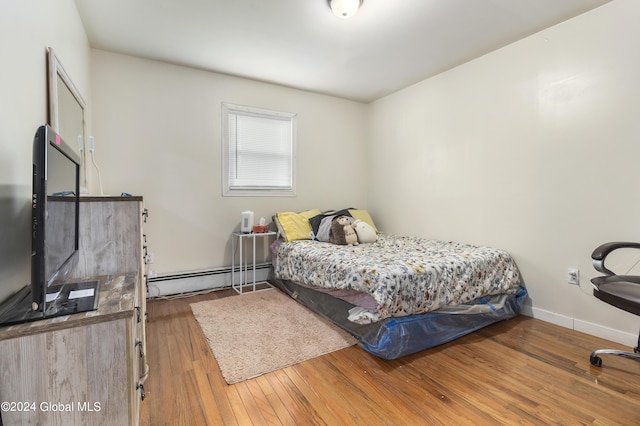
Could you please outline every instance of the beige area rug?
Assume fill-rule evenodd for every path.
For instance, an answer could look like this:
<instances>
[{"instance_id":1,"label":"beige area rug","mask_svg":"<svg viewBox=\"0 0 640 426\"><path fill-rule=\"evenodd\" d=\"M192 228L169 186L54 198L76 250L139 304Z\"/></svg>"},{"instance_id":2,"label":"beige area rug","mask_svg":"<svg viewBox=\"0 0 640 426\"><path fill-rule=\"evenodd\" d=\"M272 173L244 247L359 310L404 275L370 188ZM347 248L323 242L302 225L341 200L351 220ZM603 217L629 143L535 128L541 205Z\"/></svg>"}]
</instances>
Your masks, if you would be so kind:
<instances>
[{"instance_id":1,"label":"beige area rug","mask_svg":"<svg viewBox=\"0 0 640 426\"><path fill-rule=\"evenodd\" d=\"M227 383L232 384L311 359L355 344L357 340L352 336L328 321L306 308L277 289L271 289L264 291L191 304L191 308L207 339Z\"/></svg>"}]
</instances>

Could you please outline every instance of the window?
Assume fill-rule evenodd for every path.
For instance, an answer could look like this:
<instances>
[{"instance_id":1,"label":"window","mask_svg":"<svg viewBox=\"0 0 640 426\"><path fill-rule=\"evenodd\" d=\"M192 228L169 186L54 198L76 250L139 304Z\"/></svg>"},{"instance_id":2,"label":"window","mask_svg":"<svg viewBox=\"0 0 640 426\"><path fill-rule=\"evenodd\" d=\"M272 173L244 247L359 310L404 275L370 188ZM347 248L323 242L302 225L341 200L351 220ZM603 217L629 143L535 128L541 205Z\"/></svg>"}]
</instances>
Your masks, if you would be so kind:
<instances>
[{"instance_id":1,"label":"window","mask_svg":"<svg viewBox=\"0 0 640 426\"><path fill-rule=\"evenodd\" d=\"M292 113L280 112L222 103L222 139L223 153L222 157L223 189L223 196L295 196L295 158L296 116Z\"/></svg>"}]
</instances>

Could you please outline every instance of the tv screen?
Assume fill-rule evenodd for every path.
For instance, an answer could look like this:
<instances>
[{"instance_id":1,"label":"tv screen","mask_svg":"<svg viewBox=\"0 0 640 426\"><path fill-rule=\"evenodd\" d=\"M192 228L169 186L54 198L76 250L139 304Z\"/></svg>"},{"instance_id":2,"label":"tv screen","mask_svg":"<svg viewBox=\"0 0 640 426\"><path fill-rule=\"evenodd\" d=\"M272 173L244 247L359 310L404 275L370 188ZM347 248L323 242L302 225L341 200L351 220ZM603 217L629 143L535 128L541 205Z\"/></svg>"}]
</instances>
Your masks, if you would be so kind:
<instances>
[{"instance_id":1,"label":"tv screen","mask_svg":"<svg viewBox=\"0 0 640 426\"><path fill-rule=\"evenodd\" d=\"M39 127L34 137L33 148L32 259L31 289L32 293L32 309L44 312L47 304L47 289L51 286L61 283L69 276L76 264L78 252L79 194L80 158L51 127L46 125Z\"/></svg>"}]
</instances>

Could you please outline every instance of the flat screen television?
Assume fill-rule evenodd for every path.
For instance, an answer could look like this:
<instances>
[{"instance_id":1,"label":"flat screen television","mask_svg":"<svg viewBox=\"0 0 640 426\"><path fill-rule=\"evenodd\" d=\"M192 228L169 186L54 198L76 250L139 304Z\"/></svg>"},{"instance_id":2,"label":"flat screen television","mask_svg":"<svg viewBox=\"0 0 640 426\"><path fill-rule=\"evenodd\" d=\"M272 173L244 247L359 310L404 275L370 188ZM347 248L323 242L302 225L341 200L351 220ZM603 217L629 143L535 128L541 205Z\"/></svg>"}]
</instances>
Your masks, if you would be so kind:
<instances>
[{"instance_id":1,"label":"flat screen television","mask_svg":"<svg viewBox=\"0 0 640 426\"><path fill-rule=\"evenodd\" d=\"M70 282L69 277L77 264L79 251L80 193L80 173L81 159L49 125L43 125L37 129L33 142L32 197L31 201L32 209L31 227L30 231L32 244L31 265L31 283L6 301L0 308L0 324L16 323L64 315L96 309L98 298L98 281L78 282Z\"/></svg>"}]
</instances>

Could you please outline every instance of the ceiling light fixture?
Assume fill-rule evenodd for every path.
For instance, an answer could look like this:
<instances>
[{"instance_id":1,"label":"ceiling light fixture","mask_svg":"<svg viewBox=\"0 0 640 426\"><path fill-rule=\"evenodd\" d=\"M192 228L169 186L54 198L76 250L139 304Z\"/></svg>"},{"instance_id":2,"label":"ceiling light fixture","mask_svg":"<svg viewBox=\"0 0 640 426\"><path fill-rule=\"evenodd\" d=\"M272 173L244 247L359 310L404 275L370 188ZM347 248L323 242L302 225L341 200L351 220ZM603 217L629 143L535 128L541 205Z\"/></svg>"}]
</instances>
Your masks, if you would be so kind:
<instances>
[{"instance_id":1,"label":"ceiling light fixture","mask_svg":"<svg viewBox=\"0 0 640 426\"><path fill-rule=\"evenodd\" d=\"M362 0L328 0L328 3L334 15L340 18L345 19L349 18L355 15L359 8L362 3Z\"/></svg>"}]
</instances>

